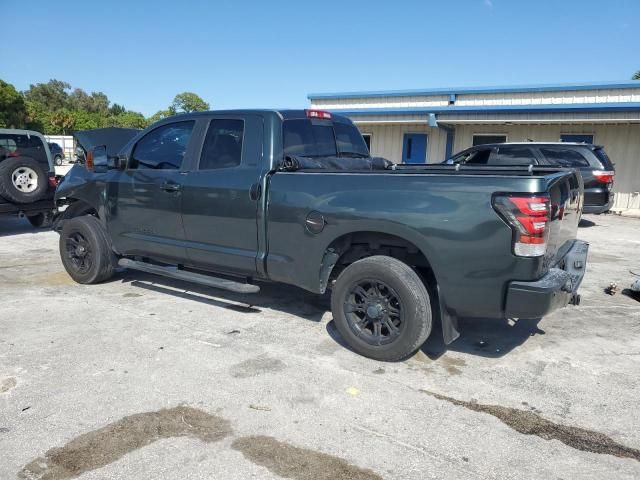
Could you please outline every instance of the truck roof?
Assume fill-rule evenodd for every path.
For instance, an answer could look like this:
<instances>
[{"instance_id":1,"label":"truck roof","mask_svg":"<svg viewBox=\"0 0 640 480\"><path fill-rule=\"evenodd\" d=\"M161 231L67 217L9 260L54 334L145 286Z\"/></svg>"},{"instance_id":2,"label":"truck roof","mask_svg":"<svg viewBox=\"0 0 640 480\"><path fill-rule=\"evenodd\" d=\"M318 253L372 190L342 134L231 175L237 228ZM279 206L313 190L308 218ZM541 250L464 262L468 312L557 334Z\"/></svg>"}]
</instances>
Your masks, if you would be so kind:
<instances>
[{"instance_id":1,"label":"truck roof","mask_svg":"<svg viewBox=\"0 0 640 480\"><path fill-rule=\"evenodd\" d=\"M581 142L564 142L558 141L554 142L550 141L543 142L535 141L528 141L524 142L513 142L491 143L479 145L470 148L479 148L484 147L491 148L503 146L517 145L540 146L581 146L594 147L597 145Z\"/></svg>"},{"instance_id":2,"label":"truck roof","mask_svg":"<svg viewBox=\"0 0 640 480\"><path fill-rule=\"evenodd\" d=\"M183 113L167 118L200 116L204 116L213 114L220 115L256 115L275 114L284 120L299 119L307 119L307 109L227 109L225 110L213 110L197 112ZM352 123L352 121L347 117L333 113L331 113L331 120L337 120L343 123Z\"/></svg>"}]
</instances>

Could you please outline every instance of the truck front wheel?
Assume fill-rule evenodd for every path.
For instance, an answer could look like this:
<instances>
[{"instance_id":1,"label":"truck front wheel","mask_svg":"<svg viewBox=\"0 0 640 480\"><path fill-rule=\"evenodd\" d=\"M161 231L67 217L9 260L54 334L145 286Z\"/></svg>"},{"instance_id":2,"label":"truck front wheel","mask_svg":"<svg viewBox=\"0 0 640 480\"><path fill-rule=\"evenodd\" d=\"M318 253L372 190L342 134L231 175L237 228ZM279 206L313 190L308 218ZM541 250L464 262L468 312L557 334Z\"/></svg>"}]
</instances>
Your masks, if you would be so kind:
<instances>
[{"instance_id":1,"label":"truck front wheel","mask_svg":"<svg viewBox=\"0 0 640 480\"><path fill-rule=\"evenodd\" d=\"M62 262L68 274L77 282L83 284L92 284L102 282L108 279L113 275L115 263L115 256L112 250L106 233L100 222L96 217L88 215L68 219L64 222L60 236L59 247Z\"/></svg>"},{"instance_id":2,"label":"truck front wheel","mask_svg":"<svg viewBox=\"0 0 640 480\"><path fill-rule=\"evenodd\" d=\"M406 264L395 258L384 256L371 256L353 263L341 272L332 290L332 312L336 326L342 337L355 352L370 358L383 361L396 361L403 360L417 351L427 339L431 331L432 322L430 300L427 289L415 271Z\"/></svg>"}]
</instances>

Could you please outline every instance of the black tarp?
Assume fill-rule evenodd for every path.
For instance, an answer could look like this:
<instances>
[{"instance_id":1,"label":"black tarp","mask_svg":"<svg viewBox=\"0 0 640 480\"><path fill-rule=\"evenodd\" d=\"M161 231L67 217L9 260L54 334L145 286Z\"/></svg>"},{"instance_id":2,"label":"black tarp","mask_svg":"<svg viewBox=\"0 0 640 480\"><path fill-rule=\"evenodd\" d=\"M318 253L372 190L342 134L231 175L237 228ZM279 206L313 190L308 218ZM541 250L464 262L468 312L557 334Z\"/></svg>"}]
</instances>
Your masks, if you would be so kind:
<instances>
[{"instance_id":1,"label":"black tarp","mask_svg":"<svg viewBox=\"0 0 640 480\"><path fill-rule=\"evenodd\" d=\"M379 157L356 158L331 156L321 157L286 156L281 165L281 169L287 171L310 170L386 170L391 168L393 163L385 158Z\"/></svg>"},{"instance_id":2,"label":"black tarp","mask_svg":"<svg viewBox=\"0 0 640 480\"><path fill-rule=\"evenodd\" d=\"M91 150L97 146L106 145L107 153L110 157L119 153L122 148L136 135L141 131L137 129L121 128L113 127L85 130L74 132L73 135L85 151L86 152Z\"/></svg>"}]
</instances>

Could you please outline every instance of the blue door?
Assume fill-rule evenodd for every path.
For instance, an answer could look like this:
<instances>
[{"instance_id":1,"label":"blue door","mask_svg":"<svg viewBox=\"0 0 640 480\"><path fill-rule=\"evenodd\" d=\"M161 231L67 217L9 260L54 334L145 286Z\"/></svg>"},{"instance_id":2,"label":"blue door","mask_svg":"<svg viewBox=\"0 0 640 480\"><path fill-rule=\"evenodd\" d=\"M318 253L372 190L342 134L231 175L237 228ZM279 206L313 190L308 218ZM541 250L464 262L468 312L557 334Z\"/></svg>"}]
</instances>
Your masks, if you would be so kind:
<instances>
[{"instance_id":1,"label":"blue door","mask_svg":"<svg viewBox=\"0 0 640 480\"><path fill-rule=\"evenodd\" d=\"M427 134L404 133L403 146L402 163L417 164L424 164L427 160L426 156L427 148Z\"/></svg>"}]
</instances>

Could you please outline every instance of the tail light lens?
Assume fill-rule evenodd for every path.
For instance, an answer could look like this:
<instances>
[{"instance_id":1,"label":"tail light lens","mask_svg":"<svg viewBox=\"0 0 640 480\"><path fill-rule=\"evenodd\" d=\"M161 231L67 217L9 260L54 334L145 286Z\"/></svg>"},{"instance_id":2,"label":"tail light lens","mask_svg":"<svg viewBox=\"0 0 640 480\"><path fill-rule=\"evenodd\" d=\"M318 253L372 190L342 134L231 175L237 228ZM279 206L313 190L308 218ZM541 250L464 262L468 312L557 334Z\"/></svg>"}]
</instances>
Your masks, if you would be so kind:
<instances>
[{"instance_id":1,"label":"tail light lens","mask_svg":"<svg viewBox=\"0 0 640 480\"><path fill-rule=\"evenodd\" d=\"M543 256L546 251L548 236L548 224L550 220L550 200L548 194L521 195L517 194L496 195L493 200L493 207L510 226L513 232L513 251L516 256L531 257Z\"/></svg>"},{"instance_id":2,"label":"tail light lens","mask_svg":"<svg viewBox=\"0 0 640 480\"><path fill-rule=\"evenodd\" d=\"M52 174L49 174L48 179L49 186L52 188L57 188L57 187L59 183L59 177L57 177L54 173L50 173Z\"/></svg>"},{"instance_id":3,"label":"tail light lens","mask_svg":"<svg viewBox=\"0 0 640 480\"><path fill-rule=\"evenodd\" d=\"M594 177L599 183L608 184L612 184L614 180L615 174L615 172L613 171L594 170L592 173Z\"/></svg>"}]
</instances>

